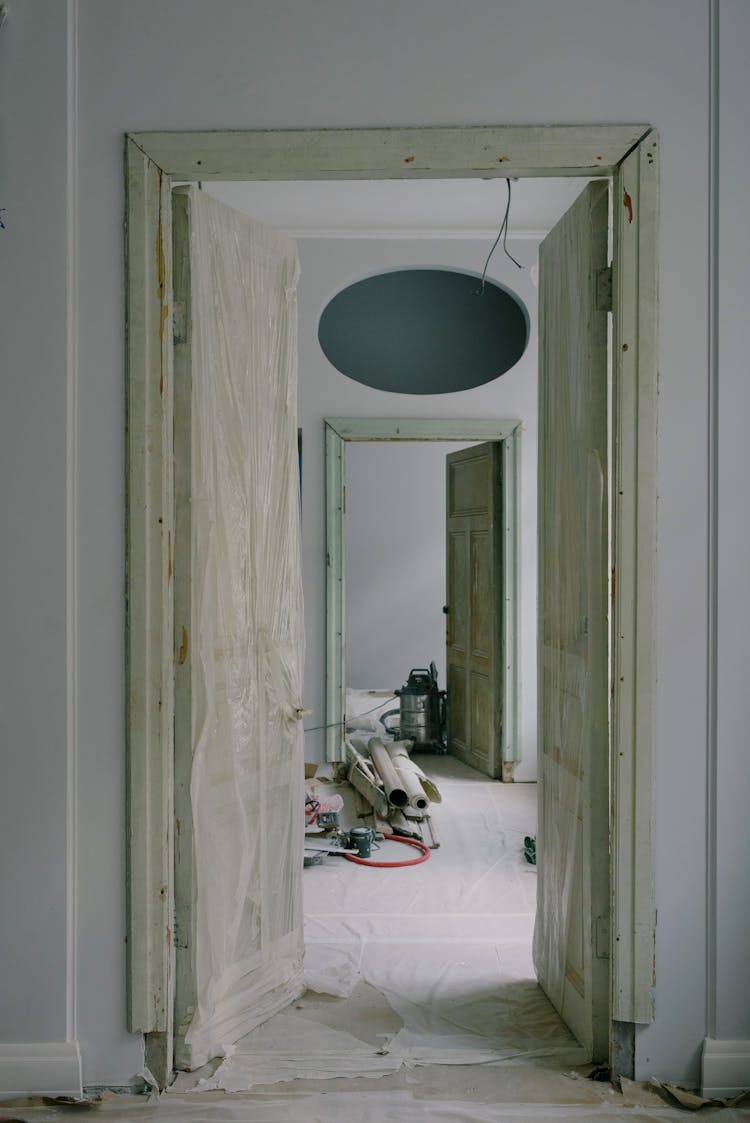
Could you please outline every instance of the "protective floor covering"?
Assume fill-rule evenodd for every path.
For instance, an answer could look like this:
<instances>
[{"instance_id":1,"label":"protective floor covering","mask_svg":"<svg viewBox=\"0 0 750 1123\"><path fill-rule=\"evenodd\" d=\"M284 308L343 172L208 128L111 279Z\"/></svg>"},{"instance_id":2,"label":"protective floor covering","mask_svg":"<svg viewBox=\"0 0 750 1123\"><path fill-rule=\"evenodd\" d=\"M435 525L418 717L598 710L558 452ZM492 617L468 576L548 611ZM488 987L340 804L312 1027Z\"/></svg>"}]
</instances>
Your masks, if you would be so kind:
<instances>
[{"instance_id":1,"label":"protective floor covering","mask_svg":"<svg viewBox=\"0 0 750 1123\"><path fill-rule=\"evenodd\" d=\"M303 1000L246 1036L215 1070L180 1078L178 1089L240 1091L297 1078L325 1080L340 1077L381 1078L405 1066L486 1064L523 1058L554 1057L564 1065L588 1060L535 982L531 960L536 870L523 859L523 837L536 831L536 786L493 783L452 758L420 753L419 762L438 783L444 801L432 811L441 843L425 864L399 869L362 868L335 856L305 871L305 977L309 990ZM402 844L386 842L372 857L398 860L412 856ZM392 1017L383 1012L383 997ZM346 805L354 823L355 809Z\"/></svg>"},{"instance_id":2,"label":"protective floor covering","mask_svg":"<svg viewBox=\"0 0 750 1123\"><path fill-rule=\"evenodd\" d=\"M290 1008L241 1042L233 1057L192 1074L183 1074L157 1104L136 1096L110 1096L90 1111L27 1102L0 1113L32 1123L100 1116L109 1123L137 1123L149 1118L168 1123L556 1123L560 1121L652 1123L684 1119L690 1115L654 1088L625 1083L622 1095L605 1082L586 1079L587 1067L572 1067L580 1052L534 982L530 956L536 874L522 858L523 835L535 832L535 786L492 784L450 758L420 756L443 790L444 804L434 810L443 845L424 865L395 871L364 870L339 858L305 871L308 981L330 993L309 992ZM718 1117L721 1123L748 1123L750 1106L739 1108L702 1107L700 1118ZM253 1089L233 1094L208 1090L211 1085ZM202 1078L201 1091L189 1091Z\"/></svg>"},{"instance_id":3,"label":"protective floor covering","mask_svg":"<svg viewBox=\"0 0 750 1123\"><path fill-rule=\"evenodd\" d=\"M553 1123L576 1120L586 1123L605 1123L626 1119L634 1123L668 1123L690 1117L691 1113L668 1105L654 1095L655 1105L643 1106L636 1099L616 1093L610 1088L603 1089L599 1102L574 1102L560 1104L504 1102L502 1098L489 1100L475 1097L470 1086L459 1099L420 1094L420 1088L386 1091L361 1092L287 1091L268 1096L248 1095L232 1097L219 1094L171 1094L151 1105L145 1097L115 1096L89 1111L75 1107L32 1106L18 1105L9 1117L27 1123L50 1123L78 1118L100 1118L107 1123L142 1123L147 1120L157 1120L161 1123L340 1123L494 1123ZM716 1117L720 1123L745 1123L750 1117L750 1109L719 1109L708 1107L700 1110L700 1119Z\"/></svg>"}]
</instances>

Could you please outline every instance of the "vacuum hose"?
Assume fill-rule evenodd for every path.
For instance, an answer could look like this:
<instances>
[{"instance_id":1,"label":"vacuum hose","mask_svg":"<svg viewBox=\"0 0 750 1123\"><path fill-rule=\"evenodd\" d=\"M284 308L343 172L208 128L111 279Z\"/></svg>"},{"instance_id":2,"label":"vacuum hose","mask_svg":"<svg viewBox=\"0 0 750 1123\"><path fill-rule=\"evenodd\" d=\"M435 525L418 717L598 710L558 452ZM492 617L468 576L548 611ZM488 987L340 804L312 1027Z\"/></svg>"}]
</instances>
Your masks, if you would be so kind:
<instances>
[{"instance_id":1,"label":"vacuum hose","mask_svg":"<svg viewBox=\"0 0 750 1123\"><path fill-rule=\"evenodd\" d=\"M427 860L430 856L430 848L418 840L391 834L384 834L383 838L414 847L421 852L419 857L413 859L392 862L367 859L348 853L343 854L346 859L357 864L382 868L396 868L417 865Z\"/></svg>"}]
</instances>

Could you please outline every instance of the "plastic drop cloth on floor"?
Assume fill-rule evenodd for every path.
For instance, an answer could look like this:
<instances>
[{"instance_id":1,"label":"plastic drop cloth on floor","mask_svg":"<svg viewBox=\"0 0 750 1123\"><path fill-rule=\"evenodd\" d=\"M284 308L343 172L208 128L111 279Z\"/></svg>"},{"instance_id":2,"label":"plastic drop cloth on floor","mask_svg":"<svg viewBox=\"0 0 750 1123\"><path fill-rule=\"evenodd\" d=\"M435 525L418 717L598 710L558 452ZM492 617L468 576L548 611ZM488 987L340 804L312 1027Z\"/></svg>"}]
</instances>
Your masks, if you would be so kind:
<instances>
[{"instance_id":1,"label":"plastic drop cloth on floor","mask_svg":"<svg viewBox=\"0 0 750 1123\"><path fill-rule=\"evenodd\" d=\"M555 1058L562 1064L583 1063L587 1058L535 982L531 954L535 902L536 870L523 859L523 838L536 828L535 785L500 785L446 756L419 754L419 762L440 785L444 803L432 809L441 844L425 864L401 869L362 868L337 856L305 871L305 978L309 991L304 1000L246 1036L212 1074L202 1075L200 1089L240 1091L275 1081L342 1076L382 1077L404 1066L488 1064L528 1058ZM367 1032L384 997L394 1017L377 1038ZM409 856L401 844L386 842L375 856L395 860Z\"/></svg>"},{"instance_id":2,"label":"plastic drop cloth on floor","mask_svg":"<svg viewBox=\"0 0 750 1123\"><path fill-rule=\"evenodd\" d=\"M637 1106L610 1088L600 1089L600 1099L590 1102L545 1103L540 1101L518 1102L498 1098L484 1099L465 1082L466 1094L458 1097L440 1095L436 1088L424 1088L416 1083L411 1088L359 1092L306 1090L296 1094L288 1092L234 1097L193 1094L165 1094L158 1105L150 1105L145 1097L113 1096L96 1109L82 1111L86 1118L102 1119L102 1123L134 1123L155 1118L161 1123L427 1123L554 1123L577 1120L581 1123L607 1123L626 1119L631 1123L669 1123L686 1119L686 1112L663 1103L652 1106ZM81 1108L48 1106L14 1107L12 1115L29 1123L57 1123L82 1116ZM716 1118L718 1123L745 1123L750 1117L750 1108L703 1108L699 1118ZM533 1083L528 1083L529 1093L534 1093Z\"/></svg>"}]
</instances>

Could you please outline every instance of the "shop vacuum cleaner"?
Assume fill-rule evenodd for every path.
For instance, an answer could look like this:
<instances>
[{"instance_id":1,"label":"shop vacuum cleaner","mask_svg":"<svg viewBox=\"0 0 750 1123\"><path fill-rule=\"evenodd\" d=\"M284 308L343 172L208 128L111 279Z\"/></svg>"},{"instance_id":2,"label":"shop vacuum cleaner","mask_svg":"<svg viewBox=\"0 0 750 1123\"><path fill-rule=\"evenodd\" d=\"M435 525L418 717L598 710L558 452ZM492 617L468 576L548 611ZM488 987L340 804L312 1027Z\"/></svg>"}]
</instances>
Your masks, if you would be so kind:
<instances>
[{"instance_id":1,"label":"shop vacuum cleaner","mask_svg":"<svg viewBox=\"0 0 750 1123\"><path fill-rule=\"evenodd\" d=\"M389 710L379 718L387 733L399 740L412 740L415 749L424 748L446 752L446 692L439 690L436 664L432 662L429 669L415 668L410 671L406 685L394 692L399 698L399 709ZM398 716L398 723L387 721Z\"/></svg>"}]
</instances>

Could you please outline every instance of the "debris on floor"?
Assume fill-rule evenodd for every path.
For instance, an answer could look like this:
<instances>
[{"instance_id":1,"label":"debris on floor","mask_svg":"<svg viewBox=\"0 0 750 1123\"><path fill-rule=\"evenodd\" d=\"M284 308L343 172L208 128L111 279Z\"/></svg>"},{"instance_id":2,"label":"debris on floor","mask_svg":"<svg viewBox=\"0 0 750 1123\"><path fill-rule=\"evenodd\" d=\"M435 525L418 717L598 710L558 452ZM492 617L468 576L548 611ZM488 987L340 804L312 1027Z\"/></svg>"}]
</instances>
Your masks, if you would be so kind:
<instances>
[{"instance_id":1,"label":"debris on floor","mask_svg":"<svg viewBox=\"0 0 750 1123\"><path fill-rule=\"evenodd\" d=\"M355 826L341 823L342 797L339 792L323 792L321 786L329 782L327 778L308 778L305 808L306 834L304 860L306 866L321 865L319 854L342 855L359 864L397 866L421 864L439 844L431 813L432 805L443 801L438 785L409 756L412 741L390 741L386 736L361 736L347 738L348 784L355 797ZM384 838L399 841L420 851L420 856L399 856L392 861L370 857L370 848L378 848Z\"/></svg>"},{"instance_id":2,"label":"debris on floor","mask_svg":"<svg viewBox=\"0 0 750 1123\"><path fill-rule=\"evenodd\" d=\"M360 818L370 817L375 828L385 834L392 834L420 840L433 850L440 845L432 819L432 805L441 802L442 796L437 786L408 754L413 742L407 741L388 741L381 736L365 737L353 735L346 740L346 750L349 763L348 780L357 791L361 805Z\"/></svg>"},{"instance_id":3,"label":"debris on floor","mask_svg":"<svg viewBox=\"0 0 750 1123\"><path fill-rule=\"evenodd\" d=\"M305 874L305 980L308 990L302 1002L283 1012L284 1023L267 1024L244 1039L199 1088L258 1088L274 1068L289 1082L296 1067L299 1079L344 1077L377 1082L403 1080L404 1075L437 1065L455 1069L498 1064L518 1065L530 1057L538 1063L580 1064L586 1057L537 985L530 957L536 886L534 872L523 860L521 842L537 811L534 785L499 785L451 757L435 753L419 758L430 785L429 816L438 819L442 844L418 870L376 866L362 872L336 853ZM307 782L312 796L321 799L342 794L341 831L375 823L374 808L348 783L336 783L321 776ZM368 836L374 861L402 862L407 846L385 837L391 824L382 819L382 841ZM329 1030L348 1035L355 1041L331 1059ZM377 774L365 745L357 771L385 794L372 778ZM334 832L320 831L305 844L330 849ZM289 1053L281 1051L281 1039L290 1041Z\"/></svg>"}]
</instances>

